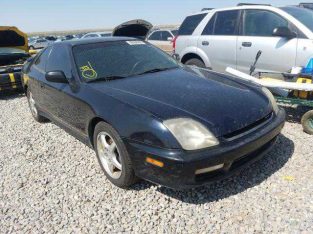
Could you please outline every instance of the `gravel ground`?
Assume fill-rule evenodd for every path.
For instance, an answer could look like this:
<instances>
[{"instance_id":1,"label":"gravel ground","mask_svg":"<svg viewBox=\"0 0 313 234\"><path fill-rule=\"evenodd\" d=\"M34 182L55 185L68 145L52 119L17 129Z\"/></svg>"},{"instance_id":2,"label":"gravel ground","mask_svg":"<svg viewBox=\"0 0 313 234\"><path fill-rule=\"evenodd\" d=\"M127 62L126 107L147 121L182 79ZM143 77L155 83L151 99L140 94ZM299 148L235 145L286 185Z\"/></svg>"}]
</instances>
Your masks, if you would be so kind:
<instances>
[{"instance_id":1,"label":"gravel ground","mask_svg":"<svg viewBox=\"0 0 313 234\"><path fill-rule=\"evenodd\" d=\"M101 172L93 151L51 123L43 124L36 123L31 117L25 96L13 96L0 99L1 110L0 115L0 233L23 233L62 232L97 233L101 232L168 233L182 232L195 233L249 233L256 232L313 233L313 158L312 147L313 137L303 133L301 126L298 122L299 116L295 110L288 108L288 120L277 145L266 157L240 174L229 179L200 188L179 192L145 182L140 183L128 190L122 190L111 185Z\"/></svg>"}]
</instances>

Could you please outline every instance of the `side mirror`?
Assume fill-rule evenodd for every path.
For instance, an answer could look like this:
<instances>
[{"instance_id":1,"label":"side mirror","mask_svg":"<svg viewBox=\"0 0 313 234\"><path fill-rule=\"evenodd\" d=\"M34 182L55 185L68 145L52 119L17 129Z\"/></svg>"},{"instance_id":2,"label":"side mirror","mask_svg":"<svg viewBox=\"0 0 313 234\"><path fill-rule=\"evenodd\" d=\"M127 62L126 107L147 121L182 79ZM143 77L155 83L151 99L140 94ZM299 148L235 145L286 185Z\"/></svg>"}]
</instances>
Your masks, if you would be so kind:
<instances>
[{"instance_id":1,"label":"side mirror","mask_svg":"<svg viewBox=\"0 0 313 234\"><path fill-rule=\"evenodd\" d=\"M168 36L167 41L173 41L173 37L169 37Z\"/></svg>"},{"instance_id":2,"label":"side mirror","mask_svg":"<svg viewBox=\"0 0 313 234\"><path fill-rule=\"evenodd\" d=\"M46 80L50 82L59 83L69 83L63 71L50 71L52 72L47 72L45 76Z\"/></svg>"},{"instance_id":3,"label":"side mirror","mask_svg":"<svg viewBox=\"0 0 313 234\"><path fill-rule=\"evenodd\" d=\"M278 27L273 30L273 34L272 34L273 36L282 37L290 39L297 37L297 34L296 33L291 31L288 27Z\"/></svg>"},{"instance_id":4,"label":"side mirror","mask_svg":"<svg viewBox=\"0 0 313 234\"><path fill-rule=\"evenodd\" d=\"M180 61L180 57L179 54L174 53L173 55L172 53L172 57L177 61Z\"/></svg>"}]
</instances>

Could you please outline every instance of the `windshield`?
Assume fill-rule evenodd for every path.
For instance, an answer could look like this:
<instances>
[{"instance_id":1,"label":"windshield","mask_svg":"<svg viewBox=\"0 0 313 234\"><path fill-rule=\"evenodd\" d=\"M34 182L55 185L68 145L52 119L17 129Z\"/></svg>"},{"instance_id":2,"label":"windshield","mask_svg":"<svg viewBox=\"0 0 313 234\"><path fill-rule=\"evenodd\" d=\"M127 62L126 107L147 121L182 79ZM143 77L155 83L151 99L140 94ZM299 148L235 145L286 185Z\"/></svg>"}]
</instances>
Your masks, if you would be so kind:
<instances>
[{"instance_id":1,"label":"windshield","mask_svg":"<svg viewBox=\"0 0 313 234\"><path fill-rule=\"evenodd\" d=\"M296 7L282 7L281 9L288 13L298 20L302 23L313 32L313 12L312 10Z\"/></svg>"},{"instance_id":2,"label":"windshield","mask_svg":"<svg viewBox=\"0 0 313 234\"><path fill-rule=\"evenodd\" d=\"M88 44L78 45L73 48L73 52L77 68L80 74L81 78L88 82L90 81L101 80L107 78L107 80L111 80L115 78L124 78L149 72L158 72L156 71L171 69L179 67L178 63L171 57L165 53L151 45L139 40L137 41L132 40L128 41L117 41Z\"/></svg>"}]
</instances>

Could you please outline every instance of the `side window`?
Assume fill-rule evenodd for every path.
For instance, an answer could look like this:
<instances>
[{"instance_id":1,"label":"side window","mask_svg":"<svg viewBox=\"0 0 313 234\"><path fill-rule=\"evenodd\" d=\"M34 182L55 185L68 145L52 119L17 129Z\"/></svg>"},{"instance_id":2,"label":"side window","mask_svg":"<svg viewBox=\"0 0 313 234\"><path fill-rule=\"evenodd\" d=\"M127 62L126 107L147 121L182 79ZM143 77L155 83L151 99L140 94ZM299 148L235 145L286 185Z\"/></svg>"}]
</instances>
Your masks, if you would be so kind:
<instances>
[{"instance_id":1,"label":"side window","mask_svg":"<svg viewBox=\"0 0 313 234\"><path fill-rule=\"evenodd\" d=\"M207 14L206 13L204 14L200 14L187 17L183 22L179 29L178 35L192 35L192 34L197 27Z\"/></svg>"},{"instance_id":2,"label":"side window","mask_svg":"<svg viewBox=\"0 0 313 234\"><path fill-rule=\"evenodd\" d=\"M161 32L162 31L156 31L158 32L154 32L149 38L149 40L157 40L157 41L161 40L161 35L162 37Z\"/></svg>"},{"instance_id":3,"label":"side window","mask_svg":"<svg viewBox=\"0 0 313 234\"><path fill-rule=\"evenodd\" d=\"M216 13L214 16L213 15L204 29L202 33L202 35L212 35L214 30L214 26L216 17Z\"/></svg>"},{"instance_id":4,"label":"side window","mask_svg":"<svg viewBox=\"0 0 313 234\"><path fill-rule=\"evenodd\" d=\"M40 71L45 72L46 62L48 58L49 54L51 50L51 47L47 47L49 48L44 49L42 53L40 53L34 62L34 66L40 70Z\"/></svg>"},{"instance_id":5,"label":"side window","mask_svg":"<svg viewBox=\"0 0 313 234\"><path fill-rule=\"evenodd\" d=\"M98 36L95 34L90 34L84 37L87 38L93 38Z\"/></svg>"},{"instance_id":6,"label":"side window","mask_svg":"<svg viewBox=\"0 0 313 234\"><path fill-rule=\"evenodd\" d=\"M273 12L261 10L246 10L244 14L243 23L244 21L243 30L243 35L248 36L264 36L271 37L274 29L278 27L288 27L288 21Z\"/></svg>"},{"instance_id":7,"label":"side window","mask_svg":"<svg viewBox=\"0 0 313 234\"><path fill-rule=\"evenodd\" d=\"M168 31L162 31L162 41L167 41L169 37L173 37L172 36Z\"/></svg>"},{"instance_id":8,"label":"side window","mask_svg":"<svg viewBox=\"0 0 313 234\"><path fill-rule=\"evenodd\" d=\"M234 35L238 32L236 32L239 13L239 11L237 10L233 10L229 11L226 11L218 12L216 16L215 24L214 29L214 35Z\"/></svg>"},{"instance_id":9,"label":"side window","mask_svg":"<svg viewBox=\"0 0 313 234\"><path fill-rule=\"evenodd\" d=\"M67 50L64 46L60 45L56 45L52 47L47 65L46 67L46 71L63 71L67 78L72 76L71 71L71 62L70 57Z\"/></svg>"}]
</instances>

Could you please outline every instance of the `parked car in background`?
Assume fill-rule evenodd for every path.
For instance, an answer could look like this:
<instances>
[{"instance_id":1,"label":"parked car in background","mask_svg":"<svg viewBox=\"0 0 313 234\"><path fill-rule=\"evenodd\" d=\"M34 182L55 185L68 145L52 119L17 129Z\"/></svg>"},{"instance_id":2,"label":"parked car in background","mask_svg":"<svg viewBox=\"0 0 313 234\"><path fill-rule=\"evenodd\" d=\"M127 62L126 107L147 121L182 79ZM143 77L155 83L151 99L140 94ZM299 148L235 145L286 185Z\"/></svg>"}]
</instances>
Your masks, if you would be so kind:
<instances>
[{"instance_id":1,"label":"parked car in background","mask_svg":"<svg viewBox=\"0 0 313 234\"><path fill-rule=\"evenodd\" d=\"M177 36L178 32L178 30L155 30L148 35L146 39L148 42L158 47L164 51L168 53L172 53L173 51L173 39Z\"/></svg>"},{"instance_id":2,"label":"parked car in background","mask_svg":"<svg viewBox=\"0 0 313 234\"><path fill-rule=\"evenodd\" d=\"M56 41L57 39L57 37L53 36L46 36L45 39L51 41Z\"/></svg>"},{"instance_id":3,"label":"parked car in background","mask_svg":"<svg viewBox=\"0 0 313 234\"><path fill-rule=\"evenodd\" d=\"M272 94L266 89L216 73L194 67L183 66L166 53L144 41L127 37L109 37L69 41L53 44L42 51L33 61L24 66L24 84L32 116L39 122L50 119L96 151L100 165L108 179L114 184L123 188L130 186L136 181L136 177L146 179L155 183L178 189L202 185L228 176L258 160L273 146L284 124L285 112L278 107Z\"/></svg>"},{"instance_id":4,"label":"parked car in background","mask_svg":"<svg viewBox=\"0 0 313 234\"><path fill-rule=\"evenodd\" d=\"M292 67L299 66L305 67L309 61L313 56L313 48L312 44L313 36L313 11L307 9L296 7L286 7L278 8L270 6L260 5L243 5L237 7L207 10L188 16L182 24L179 30L178 35L174 42L175 53L179 55L181 62L185 64L210 68L216 71L224 72L226 67L230 66L244 72L248 73L257 53L261 50L263 52L258 62L257 71L280 72L288 72Z\"/></svg>"},{"instance_id":5,"label":"parked car in background","mask_svg":"<svg viewBox=\"0 0 313 234\"><path fill-rule=\"evenodd\" d=\"M33 50L37 49L41 49L44 48L53 43L53 42L48 40L44 38L37 38L39 39L35 39L29 43L29 49Z\"/></svg>"},{"instance_id":6,"label":"parked car in background","mask_svg":"<svg viewBox=\"0 0 313 234\"><path fill-rule=\"evenodd\" d=\"M92 33L88 33L82 36L81 39L87 38L91 38L104 37L109 37L113 34L110 32L90 32Z\"/></svg>"},{"instance_id":7,"label":"parked car in background","mask_svg":"<svg viewBox=\"0 0 313 234\"><path fill-rule=\"evenodd\" d=\"M298 6L302 8L304 8L308 9L313 10L313 3L300 3Z\"/></svg>"},{"instance_id":8,"label":"parked car in background","mask_svg":"<svg viewBox=\"0 0 313 234\"><path fill-rule=\"evenodd\" d=\"M15 27L0 26L0 93L4 92L3 91L20 89L22 88L21 77L21 71L22 67L25 62L30 56L28 49L28 42L27 35L19 30Z\"/></svg>"}]
</instances>

